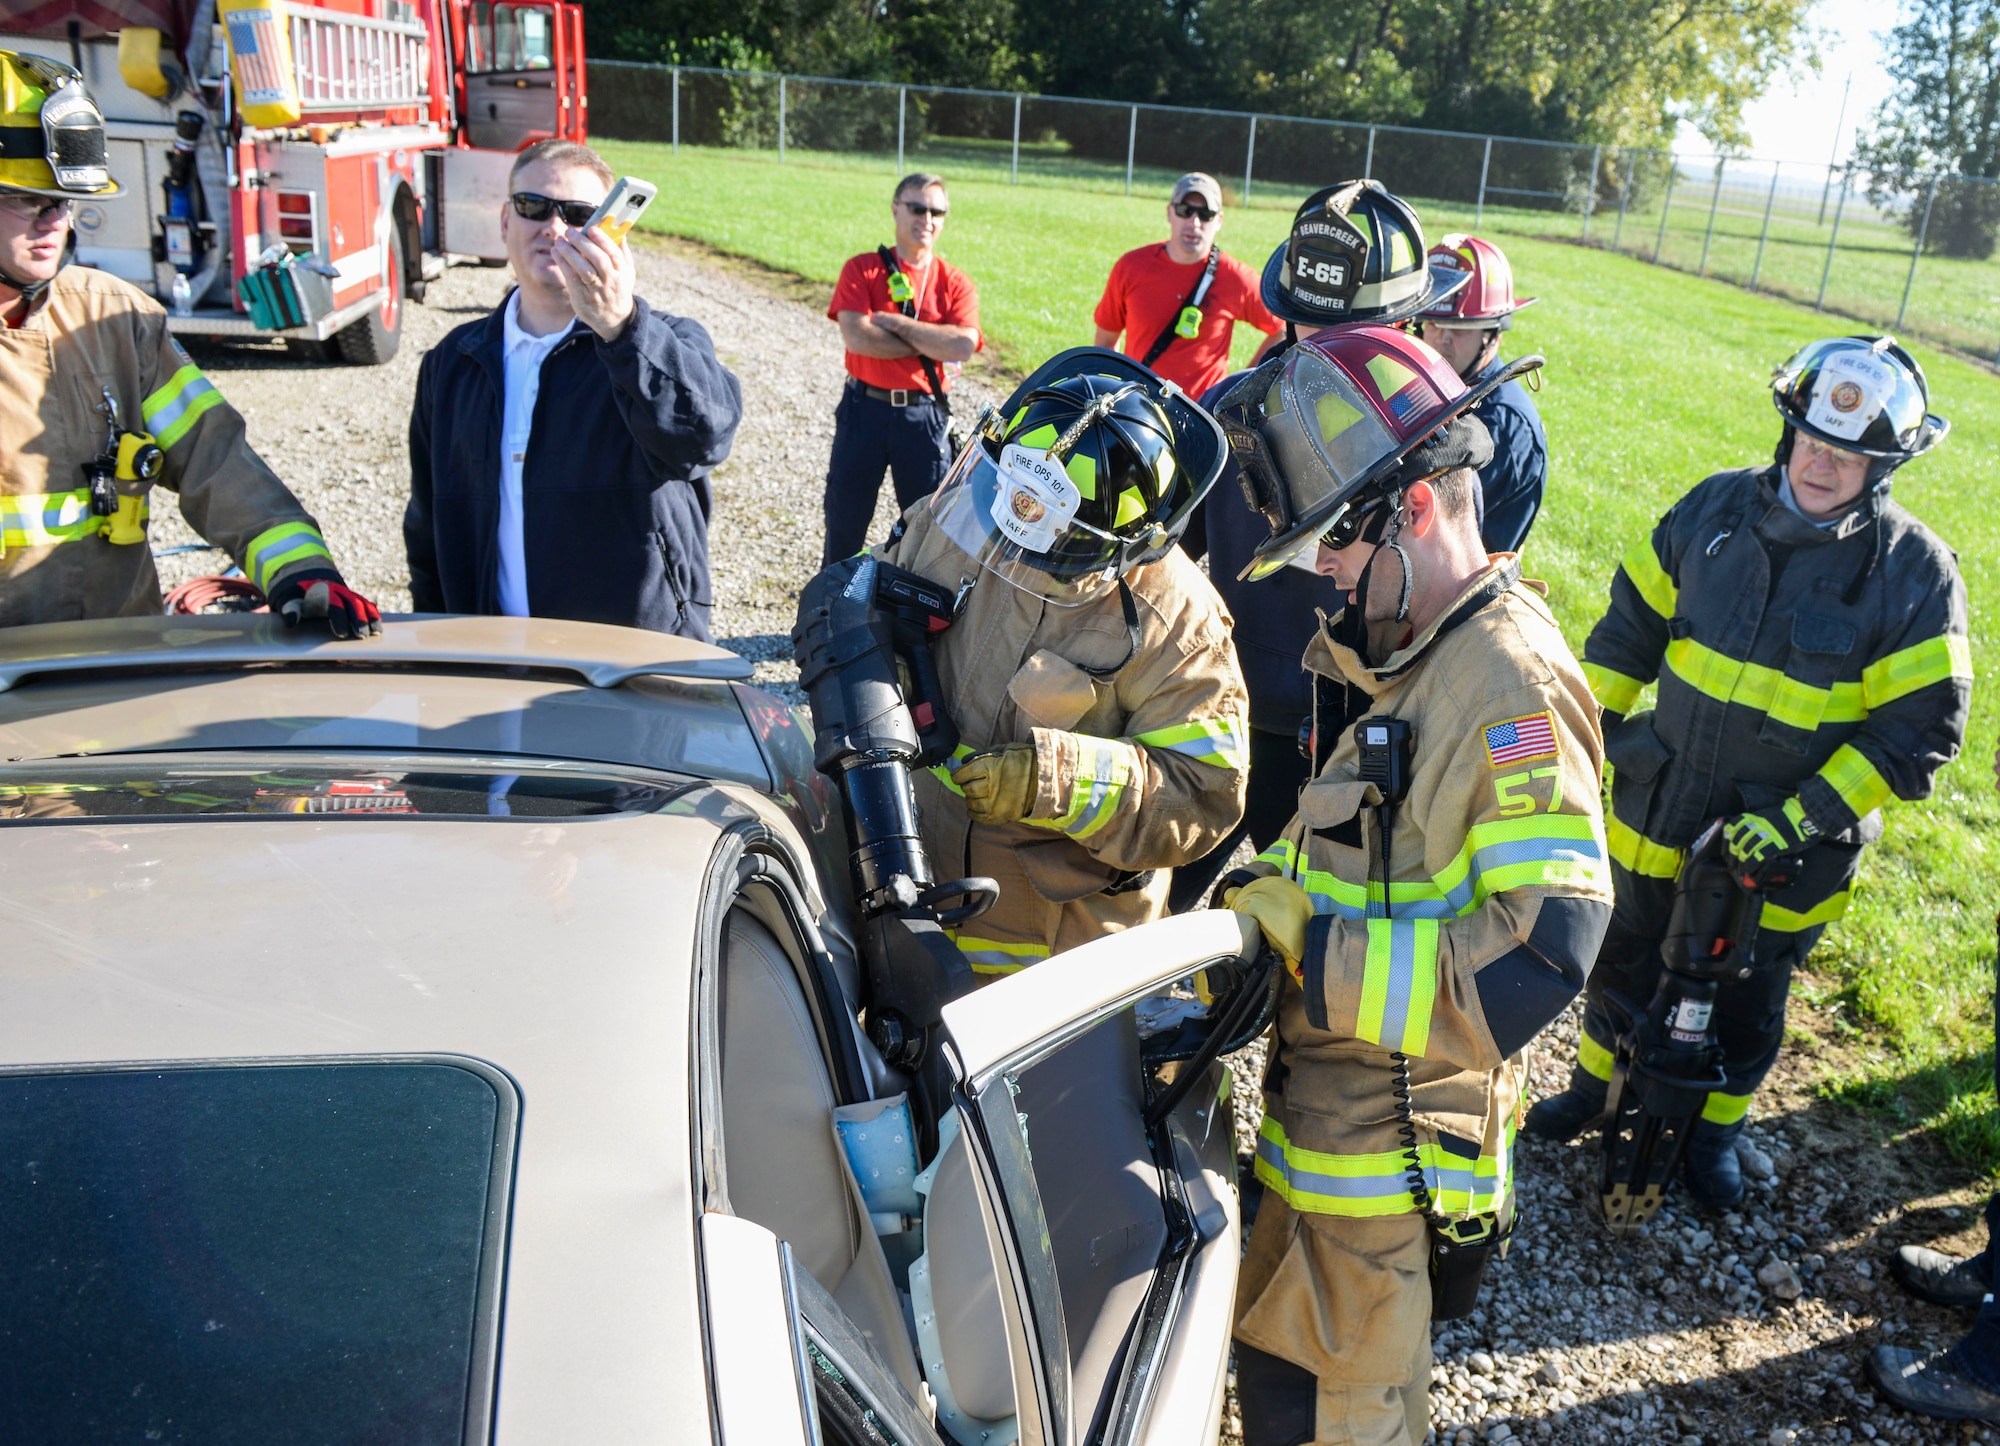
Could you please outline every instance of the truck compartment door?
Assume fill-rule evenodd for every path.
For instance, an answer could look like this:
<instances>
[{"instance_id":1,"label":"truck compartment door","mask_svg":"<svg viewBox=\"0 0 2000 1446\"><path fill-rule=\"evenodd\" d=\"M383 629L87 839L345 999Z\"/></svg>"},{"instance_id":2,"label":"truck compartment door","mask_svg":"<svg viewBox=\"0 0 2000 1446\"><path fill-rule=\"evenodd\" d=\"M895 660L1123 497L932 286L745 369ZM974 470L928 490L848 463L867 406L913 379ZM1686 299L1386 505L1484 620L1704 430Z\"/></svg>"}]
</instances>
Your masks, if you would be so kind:
<instances>
[{"instance_id":1,"label":"truck compartment door","mask_svg":"<svg viewBox=\"0 0 2000 1446\"><path fill-rule=\"evenodd\" d=\"M489 260L505 260L506 254L501 235L500 209L507 203L507 182L515 156L510 151L445 149L440 154L433 198L439 250Z\"/></svg>"}]
</instances>

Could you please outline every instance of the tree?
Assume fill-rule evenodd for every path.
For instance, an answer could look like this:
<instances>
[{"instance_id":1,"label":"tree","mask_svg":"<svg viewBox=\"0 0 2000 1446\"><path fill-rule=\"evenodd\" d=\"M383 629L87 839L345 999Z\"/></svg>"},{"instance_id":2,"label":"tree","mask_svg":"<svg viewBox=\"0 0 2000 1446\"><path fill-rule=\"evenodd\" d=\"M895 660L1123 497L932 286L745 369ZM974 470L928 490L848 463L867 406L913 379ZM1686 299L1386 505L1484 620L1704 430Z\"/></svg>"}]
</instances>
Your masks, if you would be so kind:
<instances>
[{"instance_id":1,"label":"tree","mask_svg":"<svg viewBox=\"0 0 2000 1446\"><path fill-rule=\"evenodd\" d=\"M1927 176L1942 173L1926 232L1926 248L1947 255L1985 259L1993 254L2000 231L2000 184L1959 178L2000 176L2000 0L1912 0L1905 18L1890 35L1888 67L1897 88L1875 113L1869 135L1856 146L1856 161L1870 171L1869 195L1879 205L1899 210L1913 235L1922 225L1924 206L1905 199L1928 191Z\"/></svg>"}]
</instances>

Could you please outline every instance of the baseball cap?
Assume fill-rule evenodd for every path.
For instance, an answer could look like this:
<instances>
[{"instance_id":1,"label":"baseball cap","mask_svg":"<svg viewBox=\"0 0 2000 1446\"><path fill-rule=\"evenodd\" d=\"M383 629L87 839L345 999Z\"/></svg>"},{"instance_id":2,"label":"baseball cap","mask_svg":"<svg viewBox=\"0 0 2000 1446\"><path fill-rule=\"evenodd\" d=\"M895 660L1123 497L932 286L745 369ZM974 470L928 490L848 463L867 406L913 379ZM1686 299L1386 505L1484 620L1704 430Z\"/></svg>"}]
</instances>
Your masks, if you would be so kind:
<instances>
[{"instance_id":1,"label":"baseball cap","mask_svg":"<svg viewBox=\"0 0 2000 1446\"><path fill-rule=\"evenodd\" d=\"M1174 184L1169 204L1178 204L1190 195L1200 196L1212 211L1219 211L1224 207L1220 184L1211 176L1205 173L1194 172L1182 175Z\"/></svg>"}]
</instances>

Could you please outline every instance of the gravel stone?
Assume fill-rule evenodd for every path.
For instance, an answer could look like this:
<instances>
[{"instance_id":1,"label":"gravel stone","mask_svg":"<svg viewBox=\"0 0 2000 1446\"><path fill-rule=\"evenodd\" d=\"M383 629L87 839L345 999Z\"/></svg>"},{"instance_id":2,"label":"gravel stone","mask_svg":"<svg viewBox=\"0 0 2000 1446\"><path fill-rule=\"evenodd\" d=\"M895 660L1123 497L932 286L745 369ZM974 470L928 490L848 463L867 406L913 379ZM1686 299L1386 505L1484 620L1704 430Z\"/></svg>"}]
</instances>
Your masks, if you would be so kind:
<instances>
[{"instance_id":1,"label":"gravel stone","mask_svg":"<svg viewBox=\"0 0 2000 1446\"><path fill-rule=\"evenodd\" d=\"M1745 1137L1740 1137L1735 1145L1739 1164L1744 1175L1755 1181L1771 1180L1775 1174L1775 1167L1771 1156Z\"/></svg>"}]
</instances>

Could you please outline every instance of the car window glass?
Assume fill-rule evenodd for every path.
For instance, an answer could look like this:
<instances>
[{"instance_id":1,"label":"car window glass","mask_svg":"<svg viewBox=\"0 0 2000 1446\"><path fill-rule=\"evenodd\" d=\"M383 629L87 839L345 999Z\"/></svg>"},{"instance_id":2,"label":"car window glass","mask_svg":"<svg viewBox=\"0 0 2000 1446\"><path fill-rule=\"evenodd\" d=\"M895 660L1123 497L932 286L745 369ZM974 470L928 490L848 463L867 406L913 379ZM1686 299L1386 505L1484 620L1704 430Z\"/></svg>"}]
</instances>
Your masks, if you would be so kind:
<instances>
[{"instance_id":1,"label":"car window glass","mask_svg":"<svg viewBox=\"0 0 2000 1446\"><path fill-rule=\"evenodd\" d=\"M353 1061L324 1063L0 1074L0 1278L9 1282L0 1324L0 1439L11 1441L456 1442L485 1436L504 1212L518 1106L506 1078L473 1062Z\"/></svg>"}]
</instances>

